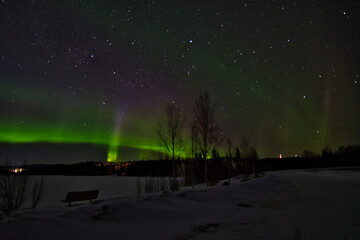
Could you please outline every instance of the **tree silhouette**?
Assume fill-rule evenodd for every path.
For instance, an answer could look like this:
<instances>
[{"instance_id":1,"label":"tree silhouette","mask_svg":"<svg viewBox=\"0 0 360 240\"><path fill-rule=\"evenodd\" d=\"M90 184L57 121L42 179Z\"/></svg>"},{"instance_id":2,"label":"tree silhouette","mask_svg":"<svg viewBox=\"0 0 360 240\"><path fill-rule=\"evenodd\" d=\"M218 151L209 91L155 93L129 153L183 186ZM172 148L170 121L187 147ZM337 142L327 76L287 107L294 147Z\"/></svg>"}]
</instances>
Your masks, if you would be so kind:
<instances>
[{"instance_id":1,"label":"tree silhouette","mask_svg":"<svg viewBox=\"0 0 360 240\"><path fill-rule=\"evenodd\" d=\"M227 153L227 158L226 156L227 166L228 178L230 184L231 177L232 155L231 150L232 152L232 143L230 139L228 137L226 141Z\"/></svg>"},{"instance_id":2,"label":"tree silhouette","mask_svg":"<svg viewBox=\"0 0 360 240\"><path fill-rule=\"evenodd\" d=\"M35 209L40 201L43 197L45 189L45 187L46 177L42 175L37 179L33 177L33 185L31 189L32 204L32 208Z\"/></svg>"},{"instance_id":3,"label":"tree silhouette","mask_svg":"<svg viewBox=\"0 0 360 240\"><path fill-rule=\"evenodd\" d=\"M252 173L254 179L255 177L255 169L257 164L256 163L258 159L258 156L257 152L255 148L251 147L249 152L248 159L250 160L252 168Z\"/></svg>"},{"instance_id":4,"label":"tree silhouette","mask_svg":"<svg viewBox=\"0 0 360 240\"><path fill-rule=\"evenodd\" d=\"M211 158L214 160L218 160L220 157L219 153L217 152L216 148L213 148L211 154Z\"/></svg>"},{"instance_id":5,"label":"tree silhouette","mask_svg":"<svg viewBox=\"0 0 360 240\"><path fill-rule=\"evenodd\" d=\"M199 137L195 127L194 124L192 124L190 125L191 129L191 171L191 181L192 189L194 189L194 162L196 158L197 160L197 154L199 142Z\"/></svg>"},{"instance_id":6,"label":"tree silhouette","mask_svg":"<svg viewBox=\"0 0 360 240\"><path fill-rule=\"evenodd\" d=\"M175 159L177 154L181 151L183 147L182 134L183 126L184 128L185 118L180 109L172 103L165 107L165 116L161 119L157 128L156 129L157 134L160 140L161 145L166 153L171 156L172 162L172 174L171 189L176 191L176 183L175 176L176 178Z\"/></svg>"},{"instance_id":7,"label":"tree silhouette","mask_svg":"<svg viewBox=\"0 0 360 240\"><path fill-rule=\"evenodd\" d=\"M240 147L244 157L244 178L247 179L248 177L249 158L249 149L250 143L249 145L249 140L246 136L242 136L240 140Z\"/></svg>"},{"instance_id":8,"label":"tree silhouette","mask_svg":"<svg viewBox=\"0 0 360 240\"><path fill-rule=\"evenodd\" d=\"M235 152L235 156L236 166L237 174L239 174L241 170L241 164L240 151L238 146L236 146Z\"/></svg>"},{"instance_id":9,"label":"tree silhouette","mask_svg":"<svg viewBox=\"0 0 360 240\"><path fill-rule=\"evenodd\" d=\"M205 183L208 184L208 178L207 159L209 151L215 146L219 139L219 134L220 130L215 117L216 110L210 98L209 94L205 91L204 93L200 93L200 96L196 99L195 103L195 107L194 111L195 115L194 125L195 129L199 136L199 146L205 162L205 166L204 170L205 174Z\"/></svg>"},{"instance_id":10,"label":"tree silhouette","mask_svg":"<svg viewBox=\"0 0 360 240\"><path fill-rule=\"evenodd\" d=\"M35 179L35 178L21 172L16 173L11 171L13 167L11 161L7 159L3 166L5 171L3 176L0 176L0 209L3 213L8 214L21 208L26 202L31 193L32 208L36 208L38 204L44 196L44 191L46 179L42 176L40 180ZM27 169L25 160L21 169Z\"/></svg>"}]
</instances>

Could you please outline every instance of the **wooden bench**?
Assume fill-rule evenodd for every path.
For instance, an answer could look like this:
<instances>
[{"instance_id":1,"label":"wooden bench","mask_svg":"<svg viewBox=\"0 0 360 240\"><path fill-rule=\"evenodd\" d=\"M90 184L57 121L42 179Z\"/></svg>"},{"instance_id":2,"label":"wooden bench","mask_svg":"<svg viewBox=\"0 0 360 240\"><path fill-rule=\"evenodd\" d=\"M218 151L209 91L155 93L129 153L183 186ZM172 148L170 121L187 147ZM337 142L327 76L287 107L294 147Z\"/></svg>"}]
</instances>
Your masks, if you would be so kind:
<instances>
[{"instance_id":1,"label":"wooden bench","mask_svg":"<svg viewBox=\"0 0 360 240\"><path fill-rule=\"evenodd\" d=\"M90 202L98 197L99 190L92 190L90 191L72 192L68 192L65 199L60 201L63 202L68 202L69 204L69 206L71 206L71 202L78 201L90 200Z\"/></svg>"}]
</instances>

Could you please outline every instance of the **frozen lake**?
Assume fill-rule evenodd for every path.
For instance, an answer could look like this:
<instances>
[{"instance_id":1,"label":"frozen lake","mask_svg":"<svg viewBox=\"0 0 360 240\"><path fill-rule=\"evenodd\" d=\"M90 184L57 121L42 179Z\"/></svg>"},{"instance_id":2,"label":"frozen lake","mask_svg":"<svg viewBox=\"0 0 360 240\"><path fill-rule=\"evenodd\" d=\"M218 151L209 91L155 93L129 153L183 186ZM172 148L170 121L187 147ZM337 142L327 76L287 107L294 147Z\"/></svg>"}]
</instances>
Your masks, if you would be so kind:
<instances>
[{"instance_id":1,"label":"frozen lake","mask_svg":"<svg viewBox=\"0 0 360 240\"><path fill-rule=\"evenodd\" d=\"M99 193L98 199L106 199L124 196L136 195L136 177L108 176L69 176L52 175L46 176L45 193L43 199L39 202L38 208L50 207L59 206L67 206L67 203L59 202L63 199L65 199L67 192L72 191L100 190ZM143 176L141 179L142 185L146 179ZM27 205L24 207L28 207L31 205ZM38 175L33 177L39 177Z\"/></svg>"}]
</instances>

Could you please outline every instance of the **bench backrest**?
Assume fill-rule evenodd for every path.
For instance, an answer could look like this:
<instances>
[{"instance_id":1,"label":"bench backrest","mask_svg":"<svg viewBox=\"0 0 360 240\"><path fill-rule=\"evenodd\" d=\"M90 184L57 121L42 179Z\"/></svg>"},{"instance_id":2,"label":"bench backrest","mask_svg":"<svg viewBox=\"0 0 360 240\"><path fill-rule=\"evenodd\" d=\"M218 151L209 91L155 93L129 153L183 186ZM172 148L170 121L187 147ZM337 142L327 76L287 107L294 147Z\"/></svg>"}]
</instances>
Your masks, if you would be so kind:
<instances>
[{"instance_id":1,"label":"bench backrest","mask_svg":"<svg viewBox=\"0 0 360 240\"><path fill-rule=\"evenodd\" d=\"M100 190L92 190L90 191L72 192L68 192L66 196L66 201L76 201L89 200L96 199L98 195L99 191Z\"/></svg>"}]
</instances>

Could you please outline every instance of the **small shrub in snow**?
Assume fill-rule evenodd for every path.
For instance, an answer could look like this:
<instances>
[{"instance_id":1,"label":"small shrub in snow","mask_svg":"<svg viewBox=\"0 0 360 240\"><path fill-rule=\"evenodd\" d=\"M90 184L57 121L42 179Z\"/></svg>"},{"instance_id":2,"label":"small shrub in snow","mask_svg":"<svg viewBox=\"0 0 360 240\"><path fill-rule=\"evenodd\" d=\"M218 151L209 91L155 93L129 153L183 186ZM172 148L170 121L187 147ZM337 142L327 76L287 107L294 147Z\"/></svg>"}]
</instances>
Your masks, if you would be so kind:
<instances>
[{"instance_id":1,"label":"small shrub in snow","mask_svg":"<svg viewBox=\"0 0 360 240\"><path fill-rule=\"evenodd\" d=\"M40 201L43 197L44 193L46 178L43 176L42 175L39 179L33 178L33 184L31 190L32 204L32 208L35 209Z\"/></svg>"},{"instance_id":2,"label":"small shrub in snow","mask_svg":"<svg viewBox=\"0 0 360 240\"><path fill-rule=\"evenodd\" d=\"M23 206L30 195L32 202L32 208L35 208L43 197L45 184L45 179L43 176L38 180L34 178L30 178L27 174L21 173L11 172L11 161L7 160L4 166L5 171L5 175L0 176L0 209L3 213L8 214L19 209Z\"/></svg>"},{"instance_id":3,"label":"small shrub in snow","mask_svg":"<svg viewBox=\"0 0 360 240\"><path fill-rule=\"evenodd\" d=\"M103 210L101 211L107 211L109 209L109 205L102 205L101 209Z\"/></svg>"},{"instance_id":4,"label":"small shrub in snow","mask_svg":"<svg viewBox=\"0 0 360 240\"><path fill-rule=\"evenodd\" d=\"M27 196L27 189L29 182L28 176L21 174L23 175L9 174L5 176L0 176L0 210L6 214L17 210L24 205Z\"/></svg>"},{"instance_id":5,"label":"small shrub in snow","mask_svg":"<svg viewBox=\"0 0 360 240\"><path fill-rule=\"evenodd\" d=\"M226 181L221 185L226 186L230 185L231 184L227 181Z\"/></svg>"}]
</instances>

